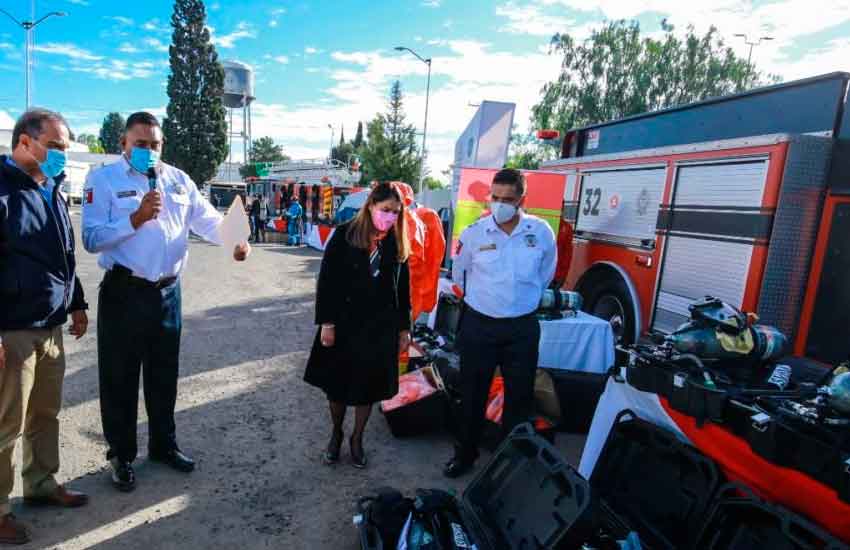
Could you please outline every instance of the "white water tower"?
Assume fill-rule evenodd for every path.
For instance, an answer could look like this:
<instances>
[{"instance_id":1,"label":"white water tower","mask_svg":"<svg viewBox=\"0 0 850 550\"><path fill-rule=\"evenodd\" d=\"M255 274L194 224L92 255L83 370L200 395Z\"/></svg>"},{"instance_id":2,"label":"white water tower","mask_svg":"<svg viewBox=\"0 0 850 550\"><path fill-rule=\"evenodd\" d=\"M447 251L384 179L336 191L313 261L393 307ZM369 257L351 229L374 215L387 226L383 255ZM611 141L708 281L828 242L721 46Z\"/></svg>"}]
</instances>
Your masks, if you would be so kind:
<instances>
[{"instance_id":1,"label":"white water tower","mask_svg":"<svg viewBox=\"0 0 850 550\"><path fill-rule=\"evenodd\" d=\"M243 147L243 162L247 163L252 140L251 121L251 104L255 98L254 93L254 73L251 67L243 63L235 61L223 61L222 66L225 72L223 102L224 106L228 109L229 119L228 138L230 165L232 167L233 142L234 138L241 140ZM241 129L234 128L234 112L238 109L242 109L242 125ZM237 173L232 180L238 179Z\"/></svg>"}]
</instances>

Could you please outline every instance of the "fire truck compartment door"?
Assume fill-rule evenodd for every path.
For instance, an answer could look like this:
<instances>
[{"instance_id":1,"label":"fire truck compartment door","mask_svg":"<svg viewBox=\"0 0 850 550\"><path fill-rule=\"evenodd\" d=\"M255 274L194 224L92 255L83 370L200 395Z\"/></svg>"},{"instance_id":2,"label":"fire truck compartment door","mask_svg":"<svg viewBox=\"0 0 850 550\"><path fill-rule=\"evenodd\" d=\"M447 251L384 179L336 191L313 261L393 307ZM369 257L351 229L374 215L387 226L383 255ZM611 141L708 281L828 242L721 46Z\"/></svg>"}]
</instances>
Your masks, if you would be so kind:
<instances>
[{"instance_id":1,"label":"fire truck compartment door","mask_svg":"<svg viewBox=\"0 0 850 550\"><path fill-rule=\"evenodd\" d=\"M630 241L655 240L656 226L659 205L663 195L667 170L663 165L651 167L628 168L587 172L582 173L581 193L578 199L578 217L576 231L587 237L599 236Z\"/></svg>"},{"instance_id":2,"label":"fire truck compartment door","mask_svg":"<svg viewBox=\"0 0 850 550\"><path fill-rule=\"evenodd\" d=\"M659 217L659 230L666 238L652 330L669 333L689 319L688 305L708 294L741 308L750 275L753 249L757 242L765 244L771 233L770 216L761 212L766 182L768 160L764 158L677 166L676 180L672 207L667 215Z\"/></svg>"}]
</instances>

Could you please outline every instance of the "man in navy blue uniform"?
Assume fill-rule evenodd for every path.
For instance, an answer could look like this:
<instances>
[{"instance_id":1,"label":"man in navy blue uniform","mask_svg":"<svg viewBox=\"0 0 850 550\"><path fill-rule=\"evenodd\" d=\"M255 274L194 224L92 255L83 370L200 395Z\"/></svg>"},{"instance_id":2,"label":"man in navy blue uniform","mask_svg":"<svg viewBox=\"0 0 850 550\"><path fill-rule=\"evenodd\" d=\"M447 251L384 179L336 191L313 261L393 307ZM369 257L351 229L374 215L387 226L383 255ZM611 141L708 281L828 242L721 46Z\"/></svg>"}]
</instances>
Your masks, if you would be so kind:
<instances>
[{"instance_id":1,"label":"man in navy blue uniform","mask_svg":"<svg viewBox=\"0 0 850 550\"><path fill-rule=\"evenodd\" d=\"M75 273L74 235L67 205L58 191L64 177L65 151L70 143L70 132L62 115L42 109L34 109L22 114L13 131L11 156L0 156L0 544L24 544L30 540L29 530L10 514L9 497L14 485L13 453L17 439L23 434L23 490L25 503L69 508L83 506L88 500L86 495L68 490L56 482L55 476L59 468L58 415L61 405L65 360L62 329L70 314L72 321L70 333L80 339L86 332L88 323L83 288Z\"/></svg>"}]
</instances>

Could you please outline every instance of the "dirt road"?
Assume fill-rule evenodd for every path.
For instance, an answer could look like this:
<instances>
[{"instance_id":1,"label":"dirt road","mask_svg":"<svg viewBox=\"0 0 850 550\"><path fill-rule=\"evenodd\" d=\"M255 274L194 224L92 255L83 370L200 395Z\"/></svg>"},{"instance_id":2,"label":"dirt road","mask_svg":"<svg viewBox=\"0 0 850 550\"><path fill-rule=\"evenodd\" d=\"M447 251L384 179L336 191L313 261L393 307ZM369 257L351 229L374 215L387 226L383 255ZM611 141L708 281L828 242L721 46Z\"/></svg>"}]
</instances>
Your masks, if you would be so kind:
<instances>
[{"instance_id":1,"label":"dirt road","mask_svg":"<svg viewBox=\"0 0 850 550\"><path fill-rule=\"evenodd\" d=\"M33 510L20 504L20 479L13 495L14 512L33 527L34 542L25 548L195 549L200 548L358 549L352 518L353 501L373 488L388 484L411 492L418 487L462 488L467 480L449 482L441 476L441 467L451 453L451 441L443 436L394 441L377 410L365 437L371 465L364 471L355 470L346 460L330 469L318 461L329 434L324 395L300 381L314 330L312 323L315 280L321 253L271 244L258 246L245 265L234 264L222 249L194 242L182 284L184 324L177 419L179 444L199 462L196 472L186 476L147 461L147 419L140 395L138 483L135 493L119 494L110 485L99 414L96 353L97 287L102 275L95 258L78 248L79 272L92 308L90 318L91 333L77 343L66 336L67 366L61 422L61 481L91 494L90 506L73 511ZM559 447L576 464L581 439L560 435Z\"/></svg>"}]
</instances>

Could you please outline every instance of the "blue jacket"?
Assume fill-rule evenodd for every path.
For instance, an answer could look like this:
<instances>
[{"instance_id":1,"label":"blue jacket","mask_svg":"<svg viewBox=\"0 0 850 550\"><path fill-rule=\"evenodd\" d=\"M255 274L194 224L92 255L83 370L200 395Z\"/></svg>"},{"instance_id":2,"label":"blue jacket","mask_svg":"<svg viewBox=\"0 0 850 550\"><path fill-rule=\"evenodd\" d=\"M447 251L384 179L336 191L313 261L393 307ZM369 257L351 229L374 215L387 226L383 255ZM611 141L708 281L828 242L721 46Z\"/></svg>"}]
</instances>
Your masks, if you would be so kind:
<instances>
[{"instance_id":1,"label":"blue jacket","mask_svg":"<svg viewBox=\"0 0 850 550\"><path fill-rule=\"evenodd\" d=\"M64 174L53 179L56 183L52 196L53 208L49 208L39 190L38 184L22 171L8 163L6 156L0 156L0 330L16 330L38 328L52 328L66 323L69 312L87 308L82 287L75 273L74 233L67 205L58 193Z\"/></svg>"}]
</instances>

